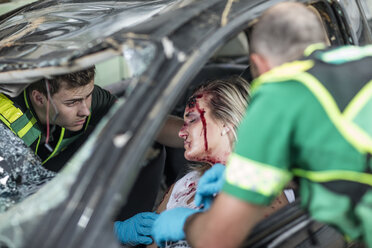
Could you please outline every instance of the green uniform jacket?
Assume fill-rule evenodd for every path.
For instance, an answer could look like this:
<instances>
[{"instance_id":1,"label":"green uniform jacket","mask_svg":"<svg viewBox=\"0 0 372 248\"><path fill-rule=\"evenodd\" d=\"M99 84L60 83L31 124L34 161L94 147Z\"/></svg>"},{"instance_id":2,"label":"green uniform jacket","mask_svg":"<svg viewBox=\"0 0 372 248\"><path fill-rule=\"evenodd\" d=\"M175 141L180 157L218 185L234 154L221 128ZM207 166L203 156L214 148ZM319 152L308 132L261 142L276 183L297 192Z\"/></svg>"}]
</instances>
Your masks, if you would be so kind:
<instances>
[{"instance_id":1,"label":"green uniform jacket","mask_svg":"<svg viewBox=\"0 0 372 248\"><path fill-rule=\"evenodd\" d=\"M372 248L372 164L370 159L372 150L372 46L360 47L349 46L330 50L317 50L303 60L285 64L262 75L253 82L253 91L252 100L238 132L238 139L234 151L227 164L225 185L223 191L250 203L268 205L281 191L294 175L299 177L300 188L299 192L302 204L310 213L314 219L333 225L351 239L363 239Z\"/></svg>"}]
</instances>

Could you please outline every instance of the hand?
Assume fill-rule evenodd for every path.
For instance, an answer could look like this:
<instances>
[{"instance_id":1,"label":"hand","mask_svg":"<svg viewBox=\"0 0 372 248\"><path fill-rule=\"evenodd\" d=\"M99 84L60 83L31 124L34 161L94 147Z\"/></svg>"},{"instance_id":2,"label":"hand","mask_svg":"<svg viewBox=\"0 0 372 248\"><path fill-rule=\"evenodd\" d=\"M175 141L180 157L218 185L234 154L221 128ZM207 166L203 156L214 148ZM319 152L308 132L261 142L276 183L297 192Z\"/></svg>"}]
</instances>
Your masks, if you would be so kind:
<instances>
[{"instance_id":1,"label":"hand","mask_svg":"<svg viewBox=\"0 0 372 248\"><path fill-rule=\"evenodd\" d=\"M224 176L225 166L221 164L215 164L214 166L205 172L205 173L200 179L197 187L196 194L194 200L195 205L198 206L204 205L204 210L208 209L210 206L214 198L214 195L221 191L224 181Z\"/></svg>"},{"instance_id":2,"label":"hand","mask_svg":"<svg viewBox=\"0 0 372 248\"><path fill-rule=\"evenodd\" d=\"M187 218L191 215L200 211L200 210L199 210L180 207L162 212L159 217L154 223L151 234L158 246L165 247L165 241L176 241L185 239L185 234L183 228Z\"/></svg>"},{"instance_id":3,"label":"hand","mask_svg":"<svg viewBox=\"0 0 372 248\"><path fill-rule=\"evenodd\" d=\"M153 241L150 236L152 228L154 221L158 218L159 214L148 212L144 212L135 215L132 217L124 221L116 221L114 225L114 231L117 237L123 244L127 244L133 246L141 244L150 245Z\"/></svg>"}]
</instances>

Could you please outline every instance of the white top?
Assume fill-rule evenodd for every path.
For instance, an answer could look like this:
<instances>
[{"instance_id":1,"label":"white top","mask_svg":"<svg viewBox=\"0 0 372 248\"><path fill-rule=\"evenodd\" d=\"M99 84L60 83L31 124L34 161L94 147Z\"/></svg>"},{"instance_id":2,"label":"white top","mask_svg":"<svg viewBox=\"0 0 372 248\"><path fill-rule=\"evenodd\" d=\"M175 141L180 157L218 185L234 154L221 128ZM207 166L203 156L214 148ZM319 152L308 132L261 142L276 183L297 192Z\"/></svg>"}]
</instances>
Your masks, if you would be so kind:
<instances>
[{"instance_id":1,"label":"white top","mask_svg":"<svg viewBox=\"0 0 372 248\"><path fill-rule=\"evenodd\" d=\"M188 202L190 199L194 197L199 179L200 179L200 173L197 171L191 171L184 176L175 183L166 207L168 210L177 207L185 207L194 209L198 209L195 205L193 199L189 204Z\"/></svg>"},{"instance_id":2,"label":"white top","mask_svg":"<svg viewBox=\"0 0 372 248\"><path fill-rule=\"evenodd\" d=\"M167 204L167 210L177 207L185 207L194 209L198 208L191 199L194 197L199 179L200 179L200 173L196 171L191 171L184 176L176 182L174 186ZM165 245L166 248L190 248L186 240L180 240L175 242L167 241ZM192 201L188 204L189 199Z\"/></svg>"}]
</instances>

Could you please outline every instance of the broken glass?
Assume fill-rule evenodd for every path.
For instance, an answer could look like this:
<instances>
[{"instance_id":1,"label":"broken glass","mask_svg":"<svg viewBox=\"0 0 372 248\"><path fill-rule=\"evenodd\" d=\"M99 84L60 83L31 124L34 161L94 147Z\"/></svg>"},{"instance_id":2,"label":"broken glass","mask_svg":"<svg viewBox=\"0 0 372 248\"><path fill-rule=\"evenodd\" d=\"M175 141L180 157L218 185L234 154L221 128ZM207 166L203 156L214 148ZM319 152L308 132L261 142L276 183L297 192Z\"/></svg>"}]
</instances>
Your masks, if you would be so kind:
<instances>
[{"instance_id":1,"label":"broken glass","mask_svg":"<svg viewBox=\"0 0 372 248\"><path fill-rule=\"evenodd\" d=\"M32 150L25 145L23 141L19 138L9 129L2 124L0 124L0 138L1 136L0 145L0 212L3 212L15 204L21 201L28 196L34 193L45 183L52 179L56 174L42 167L40 159L34 154Z\"/></svg>"}]
</instances>

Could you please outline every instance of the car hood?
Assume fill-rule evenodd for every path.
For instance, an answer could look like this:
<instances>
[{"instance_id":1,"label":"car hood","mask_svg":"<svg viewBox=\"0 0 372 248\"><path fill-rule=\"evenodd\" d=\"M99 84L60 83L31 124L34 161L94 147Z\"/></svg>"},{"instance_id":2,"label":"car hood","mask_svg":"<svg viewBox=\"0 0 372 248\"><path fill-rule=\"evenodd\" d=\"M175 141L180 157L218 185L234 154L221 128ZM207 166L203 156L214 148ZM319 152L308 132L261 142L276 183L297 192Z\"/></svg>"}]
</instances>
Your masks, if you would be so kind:
<instances>
[{"instance_id":1,"label":"car hood","mask_svg":"<svg viewBox=\"0 0 372 248\"><path fill-rule=\"evenodd\" d=\"M192 1L170 0L146 1L82 1L68 0L66 1L44 1L31 4L13 13L0 22L0 91L11 95L15 95L29 84L42 78L83 69L108 58L121 51L117 40L112 39L112 35L125 29L125 33L130 33L130 28L144 22L150 21L154 16L180 7ZM110 50L106 48L115 48Z\"/></svg>"}]
</instances>

